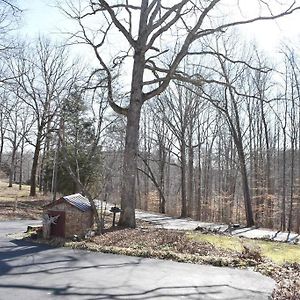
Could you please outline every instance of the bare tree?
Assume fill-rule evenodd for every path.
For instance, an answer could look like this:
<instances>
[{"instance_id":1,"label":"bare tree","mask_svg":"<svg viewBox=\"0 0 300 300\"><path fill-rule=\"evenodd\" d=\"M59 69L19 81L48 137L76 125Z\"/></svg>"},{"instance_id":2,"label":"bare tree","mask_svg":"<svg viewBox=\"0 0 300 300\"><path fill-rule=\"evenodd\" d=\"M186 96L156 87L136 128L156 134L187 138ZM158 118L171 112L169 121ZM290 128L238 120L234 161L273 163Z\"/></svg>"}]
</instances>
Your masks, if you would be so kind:
<instances>
[{"instance_id":1,"label":"bare tree","mask_svg":"<svg viewBox=\"0 0 300 300\"><path fill-rule=\"evenodd\" d=\"M289 145L290 175L289 186L290 184L289 206L288 213L287 228L289 232L293 230L294 216L294 211L298 212L299 208L295 210L296 199L299 198L299 187L297 192L296 179L296 155L298 146L300 117L299 112L300 91L299 82L299 69L294 49L290 48L285 44L283 51L282 50L285 60L285 78L284 83L285 89L284 98L286 111L285 109L283 128L285 140L285 144ZM282 212L282 227L285 227L285 212L286 204L284 200L282 200L282 207L284 208ZM299 223L299 215L294 220ZM295 229L299 232L299 228L296 223ZM283 165L287 164L284 160Z\"/></svg>"},{"instance_id":2,"label":"bare tree","mask_svg":"<svg viewBox=\"0 0 300 300\"><path fill-rule=\"evenodd\" d=\"M9 34L18 27L18 23L21 13L21 9L16 5L16 1L1 0L0 3L0 84L4 84L10 81L13 77L9 70L7 65L7 61L12 54L14 49L18 47L16 42L14 38Z\"/></svg>"},{"instance_id":3,"label":"bare tree","mask_svg":"<svg viewBox=\"0 0 300 300\"><path fill-rule=\"evenodd\" d=\"M78 31L72 33L70 43L84 43L90 45L100 65L99 69L107 74L106 81L109 92L108 98L111 106L116 112L127 117L126 137L124 159L121 200L122 211L119 224L128 227L135 227L135 212L136 192L135 188L136 178L139 128L142 104L148 100L162 93L168 86L172 79L179 79L202 84L210 82L209 78L205 78L200 74L193 74L189 76L180 70L180 65L183 59L188 56L195 41L200 41L217 33L226 33L226 29L235 26L252 23L261 20L269 20L290 14L299 8L292 0L278 13L272 11L272 3L258 0L254 3L267 9L260 15L249 19L241 18L233 21L226 19L213 19L212 15L216 14L224 8L222 0L204 1L196 1L183 0L174 2L154 0L142 0L139 5L129 0L108 2L104 0L90 1L77 7L71 2L63 11L79 25ZM130 67L131 75L130 88L127 106L125 107L114 101L112 79L123 63L128 62L128 58L132 58ZM116 40L113 59L107 58L106 51L112 34L116 36ZM165 38L170 40L165 46L162 42ZM201 51L197 54L202 56L207 54ZM150 75L150 79L146 79L146 74ZM100 24L95 26L89 26L92 24ZM122 49L116 47L121 44ZM176 34L176 38L170 36ZM88 29L92 27L92 32ZM97 70L93 73L97 75Z\"/></svg>"},{"instance_id":4,"label":"bare tree","mask_svg":"<svg viewBox=\"0 0 300 300\"><path fill-rule=\"evenodd\" d=\"M167 127L174 137L172 144L174 149L173 154L177 156L181 172L181 217L185 217L191 214L193 191L193 165L194 163L193 154L195 146L193 138L195 129L196 119L200 102L193 93L183 86L176 82L174 85L170 86L166 93L157 100L159 104L163 119Z\"/></svg>"},{"instance_id":5,"label":"bare tree","mask_svg":"<svg viewBox=\"0 0 300 300\"><path fill-rule=\"evenodd\" d=\"M22 11L18 5L17 1L15 0L1 0L0 3L0 5L2 8L3 9L7 8L11 10L11 14L16 15L14 14L18 14L17 13Z\"/></svg>"},{"instance_id":6,"label":"bare tree","mask_svg":"<svg viewBox=\"0 0 300 300\"><path fill-rule=\"evenodd\" d=\"M37 42L35 50L29 46L28 47L30 50L17 53L16 58L12 60L10 68L14 78L16 89L16 96L19 98L34 112L36 120L36 137L33 143L34 148L34 152L31 175L30 186L30 196L36 196L36 176L38 168L38 163L43 141L48 136L51 125L56 115L59 107L59 102L68 94L70 86L74 81L76 74L73 74L74 69L68 62L66 48L61 46L55 46L48 41L40 37Z\"/></svg>"},{"instance_id":7,"label":"bare tree","mask_svg":"<svg viewBox=\"0 0 300 300\"><path fill-rule=\"evenodd\" d=\"M7 133L8 119L7 119L9 111L10 110L8 106L7 92L4 89L1 94L0 107L0 167L2 163L2 156L4 148L5 138L5 137Z\"/></svg>"},{"instance_id":8,"label":"bare tree","mask_svg":"<svg viewBox=\"0 0 300 300\"><path fill-rule=\"evenodd\" d=\"M164 107L160 107L160 105L156 105L153 109L153 117L154 127L153 129L155 136L154 140L158 148L158 157L157 157L159 185L162 192L159 198L159 211L162 213L166 213L166 203L169 196L169 187L168 189L170 179L169 168L170 170L169 162L172 149L172 135L169 131L166 118L165 119Z\"/></svg>"},{"instance_id":9,"label":"bare tree","mask_svg":"<svg viewBox=\"0 0 300 300\"><path fill-rule=\"evenodd\" d=\"M210 62L214 74L215 72L214 80L217 85L214 88L211 84L210 89L202 87L199 96L204 98L220 111L220 113L224 116L233 139L237 151L242 184L247 226L254 226L254 221L251 197L246 159L245 146L243 137L244 135L243 123L241 115L241 108L246 97L246 92L244 92L243 82L248 74L244 74L248 68L252 69L251 62L245 60L238 60L234 63L230 58L233 54L235 44L233 39L229 48L229 40L219 39L216 40L216 50L209 46L212 59ZM214 58L215 60L215 64L213 64Z\"/></svg>"},{"instance_id":10,"label":"bare tree","mask_svg":"<svg viewBox=\"0 0 300 300\"><path fill-rule=\"evenodd\" d=\"M0 3L0 86L1 90L0 107L0 166L2 161L2 155L4 147L4 140L6 132L7 124L7 118L6 118L9 114L9 104L7 100L7 90L8 88L7 83L11 80L13 76L8 70L7 61L12 54L12 50L13 50L17 47L13 38L9 35L13 30L17 28L18 21L20 17L21 11L17 6L15 1L1 0Z\"/></svg>"},{"instance_id":11,"label":"bare tree","mask_svg":"<svg viewBox=\"0 0 300 300\"><path fill-rule=\"evenodd\" d=\"M14 174L15 174L16 162L16 156L17 152L21 145L22 145L21 151L23 151L26 138L30 131L35 121L33 114L30 111L28 107L24 107L24 104L18 98L14 101L10 98L12 100L10 103L12 107L9 113L8 120L8 125L7 129L8 133L6 137L10 144L11 148L11 159L10 166L9 183L8 187L12 187Z\"/></svg>"}]
</instances>

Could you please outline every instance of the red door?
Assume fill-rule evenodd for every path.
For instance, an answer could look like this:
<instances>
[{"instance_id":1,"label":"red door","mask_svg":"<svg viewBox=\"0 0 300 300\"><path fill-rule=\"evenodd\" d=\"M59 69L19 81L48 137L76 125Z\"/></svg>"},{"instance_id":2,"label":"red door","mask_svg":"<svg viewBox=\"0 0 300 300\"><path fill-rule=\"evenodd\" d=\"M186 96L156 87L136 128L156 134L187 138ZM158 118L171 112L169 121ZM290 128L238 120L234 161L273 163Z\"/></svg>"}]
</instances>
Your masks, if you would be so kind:
<instances>
[{"instance_id":1,"label":"red door","mask_svg":"<svg viewBox=\"0 0 300 300\"><path fill-rule=\"evenodd\" d=\"M48 215L51 216L55 216L59 215L59 217L56 222L56 224L51 224L50 236L61 237L65 237L65 212L63 211L48 211Z\"/></svg>"}]
</instances>

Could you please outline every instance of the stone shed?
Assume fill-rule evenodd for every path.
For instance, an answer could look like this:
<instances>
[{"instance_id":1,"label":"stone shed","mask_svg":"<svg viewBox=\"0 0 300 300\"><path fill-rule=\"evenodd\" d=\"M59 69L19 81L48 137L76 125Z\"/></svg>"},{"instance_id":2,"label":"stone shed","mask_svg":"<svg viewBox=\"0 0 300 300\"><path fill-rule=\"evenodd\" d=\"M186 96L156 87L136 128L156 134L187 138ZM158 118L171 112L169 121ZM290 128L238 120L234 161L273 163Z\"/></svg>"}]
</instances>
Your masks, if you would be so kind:
<instances>
[{"instance_id":1,"label":"stone shed","mask_svg":"<svg viewBox=\"0 0 300 300\"><path fill-rule=\"evenodd\" d=\"M92 209L88 199L80 194L74 194L72 195L64 196L53 202L52 202L44 207L44 213L52 217L55 216L59 216L57 220L56 224L51 224L50 236L63 237L72 237L75 235L82 236L86 233L88 229L92 227L93 223L93 218Z\"/></svg>"}]
</instances>

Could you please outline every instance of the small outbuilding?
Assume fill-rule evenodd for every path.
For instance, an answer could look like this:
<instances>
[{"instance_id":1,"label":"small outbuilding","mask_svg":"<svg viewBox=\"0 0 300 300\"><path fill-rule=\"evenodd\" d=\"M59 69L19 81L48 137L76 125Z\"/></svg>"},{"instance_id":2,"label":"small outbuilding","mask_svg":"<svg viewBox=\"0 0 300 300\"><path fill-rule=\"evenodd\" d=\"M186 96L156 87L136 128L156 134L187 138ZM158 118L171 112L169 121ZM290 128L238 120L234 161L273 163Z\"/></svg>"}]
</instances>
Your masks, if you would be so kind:
<instances>
[{"instance_id":1,"label":"small outbuilding","mask_svg":"<svg viewBox=\"0 0 300 300\"><path fill-rule=\"evenodd\" d=\"M93 223L93 215L91 205L87 198L80 194L74 194L72 195L64 196L53 202L45 206L44 207L44 213L51 217L59 216L58 217L55 224L51 224L50 232L50 236L59 237L72 237L75 235L82 236L92 227Z\"/></svg>"}]
</instances>

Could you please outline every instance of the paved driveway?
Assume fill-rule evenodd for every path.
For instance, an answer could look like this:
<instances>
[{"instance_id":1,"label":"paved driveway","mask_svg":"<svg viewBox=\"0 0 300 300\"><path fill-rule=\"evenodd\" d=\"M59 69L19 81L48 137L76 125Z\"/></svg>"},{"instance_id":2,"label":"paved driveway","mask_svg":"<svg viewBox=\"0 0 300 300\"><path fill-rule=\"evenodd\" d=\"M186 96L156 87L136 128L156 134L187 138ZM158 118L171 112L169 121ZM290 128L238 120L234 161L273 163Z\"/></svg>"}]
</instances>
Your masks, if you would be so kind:
<instances>
[{"instance_id":1,"label":"paved driveway","mask_svg":"<svg viewBox=\"0 0 300 300\"><path fill-rule=\"evenodd\" d=\"M6 234L26 229L26 225L33 222L22 221L18 222L0 222L0 300L21 299L131 299L223 299L267 299L274 287L274 282L270 279L251 271L180 263L158 260L97 253L61 248L52 248L42 245L33 244L7 237Z\"/></svg>"},{"instance_id":2,"label":"paved driveway","mask_svg":"<svg viewBox=\"0 0 300 300\"><path fill-rule=\"evenodd\" d=\"M142 220L150 222L159 228L181 230L195 230L197 227L210 230L214 229L217 231L223 232L228 229L228 225L211 223L197 221L187 218L176 218L172 217L162 214L142 211L140 210L136 210L136 217ZM269 229L261 228L241 228L230 231L233 236L237 236L244 237L252 239L263 239L261 238L277 241L284 242L288 241L300 245L300 235L296 233L281 232Z\"/></svg>"}]
</instances>

